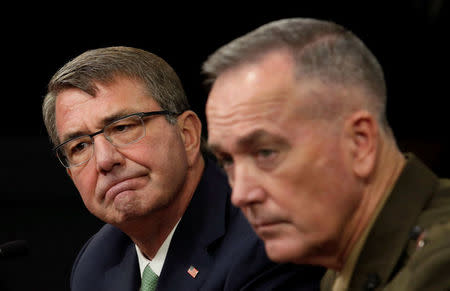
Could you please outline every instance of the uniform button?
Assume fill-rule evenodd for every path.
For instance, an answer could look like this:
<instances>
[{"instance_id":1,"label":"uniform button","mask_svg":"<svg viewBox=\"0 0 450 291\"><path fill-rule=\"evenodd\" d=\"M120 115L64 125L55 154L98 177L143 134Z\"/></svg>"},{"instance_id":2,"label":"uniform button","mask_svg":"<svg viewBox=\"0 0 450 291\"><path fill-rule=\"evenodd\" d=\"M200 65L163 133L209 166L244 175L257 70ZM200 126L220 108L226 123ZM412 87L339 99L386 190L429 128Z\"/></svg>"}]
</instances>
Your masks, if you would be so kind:
<instances>
[{"instance_id":1,"label":"uniform button","mask_svg":"<svg viewBox=\"0 0 450 291\"><path fill-rule=\"evenodd\" d=\"M417 225L413 227L410 233L410 239L413 240L417 240L423 231L423 229L419 226Z\"/></svg>"},{"instance_id":2,"label":"uniform button","mask_svg":"<svg viewBox=\"0 0 450 291\"><path fill-rule=\"evenodd\" d=\"M416 249L420 249L424 247L426 243L426 233L425 231L421 233L417 239L416 244Z\"/></svg>"},{"instance_id":3,"label":"uniform button","mask_svg":"<svg viewBox=\"0 0 450 291\"><path fill-rule=\"evenodd\" d=\"M369 273L371 274L368 274L365 286L365 290L374 290L378 287L381 282L381 281L378 275L374 273Z\"/></svg>"}]
</instances>

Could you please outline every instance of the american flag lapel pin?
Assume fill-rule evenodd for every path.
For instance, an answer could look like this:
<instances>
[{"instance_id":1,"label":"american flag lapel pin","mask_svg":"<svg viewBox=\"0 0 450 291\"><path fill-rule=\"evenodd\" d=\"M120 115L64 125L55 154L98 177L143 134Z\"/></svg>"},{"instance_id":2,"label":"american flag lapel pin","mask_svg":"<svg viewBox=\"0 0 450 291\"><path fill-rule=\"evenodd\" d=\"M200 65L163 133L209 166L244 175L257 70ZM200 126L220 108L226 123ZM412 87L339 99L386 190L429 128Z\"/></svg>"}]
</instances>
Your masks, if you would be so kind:
<instances>
[{"instance_id":1,"label":"american flag lapel pin","mask_svg":"<svg viewBox=\"0 0 450 291\"><path fill-rule=\"evenodd\" d=\"M187 271L187 273L188 273L194 278L196 277L199 271L193 266L191 265Z\"/></svg>"}]
</instances>

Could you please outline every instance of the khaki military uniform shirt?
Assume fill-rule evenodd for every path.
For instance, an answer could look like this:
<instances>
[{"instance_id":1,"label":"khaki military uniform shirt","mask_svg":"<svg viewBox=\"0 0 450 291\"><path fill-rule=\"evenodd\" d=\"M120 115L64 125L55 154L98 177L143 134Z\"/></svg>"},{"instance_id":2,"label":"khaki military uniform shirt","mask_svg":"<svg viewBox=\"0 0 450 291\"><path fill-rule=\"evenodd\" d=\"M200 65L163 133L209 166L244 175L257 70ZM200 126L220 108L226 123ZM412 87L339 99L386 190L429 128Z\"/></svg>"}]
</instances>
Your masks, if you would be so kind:
<instances>
[{"instance_id":1,"label":"khaki military uniform shirt","mask_svg":"<svg viewBox=\"0 0 450 291\"><path fill-rule=\"evenodd\" d=\"M385 290L432 291L450 290L450 180L439 179L421 162L413 155L408 155L408 161L393 189L369 233L356 262L347 290ZM337 276L336 272L328 270L322 281L321 290L331 290Z\"/></svg>"}]
</instances>

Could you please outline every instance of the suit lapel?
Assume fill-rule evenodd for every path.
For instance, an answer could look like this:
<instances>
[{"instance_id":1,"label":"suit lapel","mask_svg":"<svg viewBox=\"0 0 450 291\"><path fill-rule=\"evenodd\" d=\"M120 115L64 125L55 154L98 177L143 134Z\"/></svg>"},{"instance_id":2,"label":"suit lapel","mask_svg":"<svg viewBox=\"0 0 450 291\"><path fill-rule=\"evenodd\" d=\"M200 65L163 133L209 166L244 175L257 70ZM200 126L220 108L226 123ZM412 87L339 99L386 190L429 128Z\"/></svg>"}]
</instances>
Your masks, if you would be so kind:
<instances>
[{"instance_id":1,"label":"suit lapel","mask_svg":"<svg viewBox=\"0 0 450 291\"><path fill-rule=\"evenodd\" d=\"M224 188L223 177L211 162L207 162L202 178L190 203L175 232L169 247L168 253L158 283L158 290L198 290L207 278L213 263L212 255L214 251L214 245L225 233L228 199L229 187ZM188 271L191 266L199 272L195 275L191 275Z\"/></svg>"},{"instance_id":2,"label":"suit lapel","mask_svg":"<svg viewBox=\"0 0 450 291\"><path fill-rule=\"evenodd\" d=\"M120 260L120 264L115 264L110 267L105 273L104 282L104 286L107 286L107 290L113 291L134 290L138 290L140 286L140 273L137 258L137 256L134 244L130 240L123 254L123 258Z\"/></svg>"},{"instance_id":3,"label":"suit lapel","mask_svg":"<svg viewBox=\"0 0 450 291\"><path fill-rule=\"evenodd\" d=\"M404 249L408 244L410 232L416 222L421 211L430 199L437 184L437 177L422 164L418 159L411 155L406 166L398 180L392 192L369 234L365 245L361 253L355 268L357 271L352 278L350 287L359 290L370 281L375 282L379 285L384 285L395 270L396 265L399 261ZM389 242L389 245L384 244L383 242Z\"/></svg>"}]
</instances>

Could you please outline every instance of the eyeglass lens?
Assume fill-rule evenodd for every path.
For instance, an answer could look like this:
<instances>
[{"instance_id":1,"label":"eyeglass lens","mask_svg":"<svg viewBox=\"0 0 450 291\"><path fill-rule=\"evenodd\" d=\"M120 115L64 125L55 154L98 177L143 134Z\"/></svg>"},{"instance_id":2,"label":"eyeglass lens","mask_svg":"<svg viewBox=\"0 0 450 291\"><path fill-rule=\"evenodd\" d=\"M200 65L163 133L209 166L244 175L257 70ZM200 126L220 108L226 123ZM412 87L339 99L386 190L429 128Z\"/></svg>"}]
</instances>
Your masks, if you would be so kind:
<instances>
[{"instance_id":1,"label":"eyeglass lens","mask_svg":"<svg viewBox=\"0 0 450 291\"><path fill-rule=\"evenodd\" d=\"M103 131L105 138L115 146L121 146L137 142L145 135L145 127L141 117L134 115L116 121L106 126ZM93 137L87 135L76 138L65 144L57 150L57 155L64 166L69 167L79 165L89 160L92 156L94 150L93 141Z\"/></svg>"}]
</instances>

